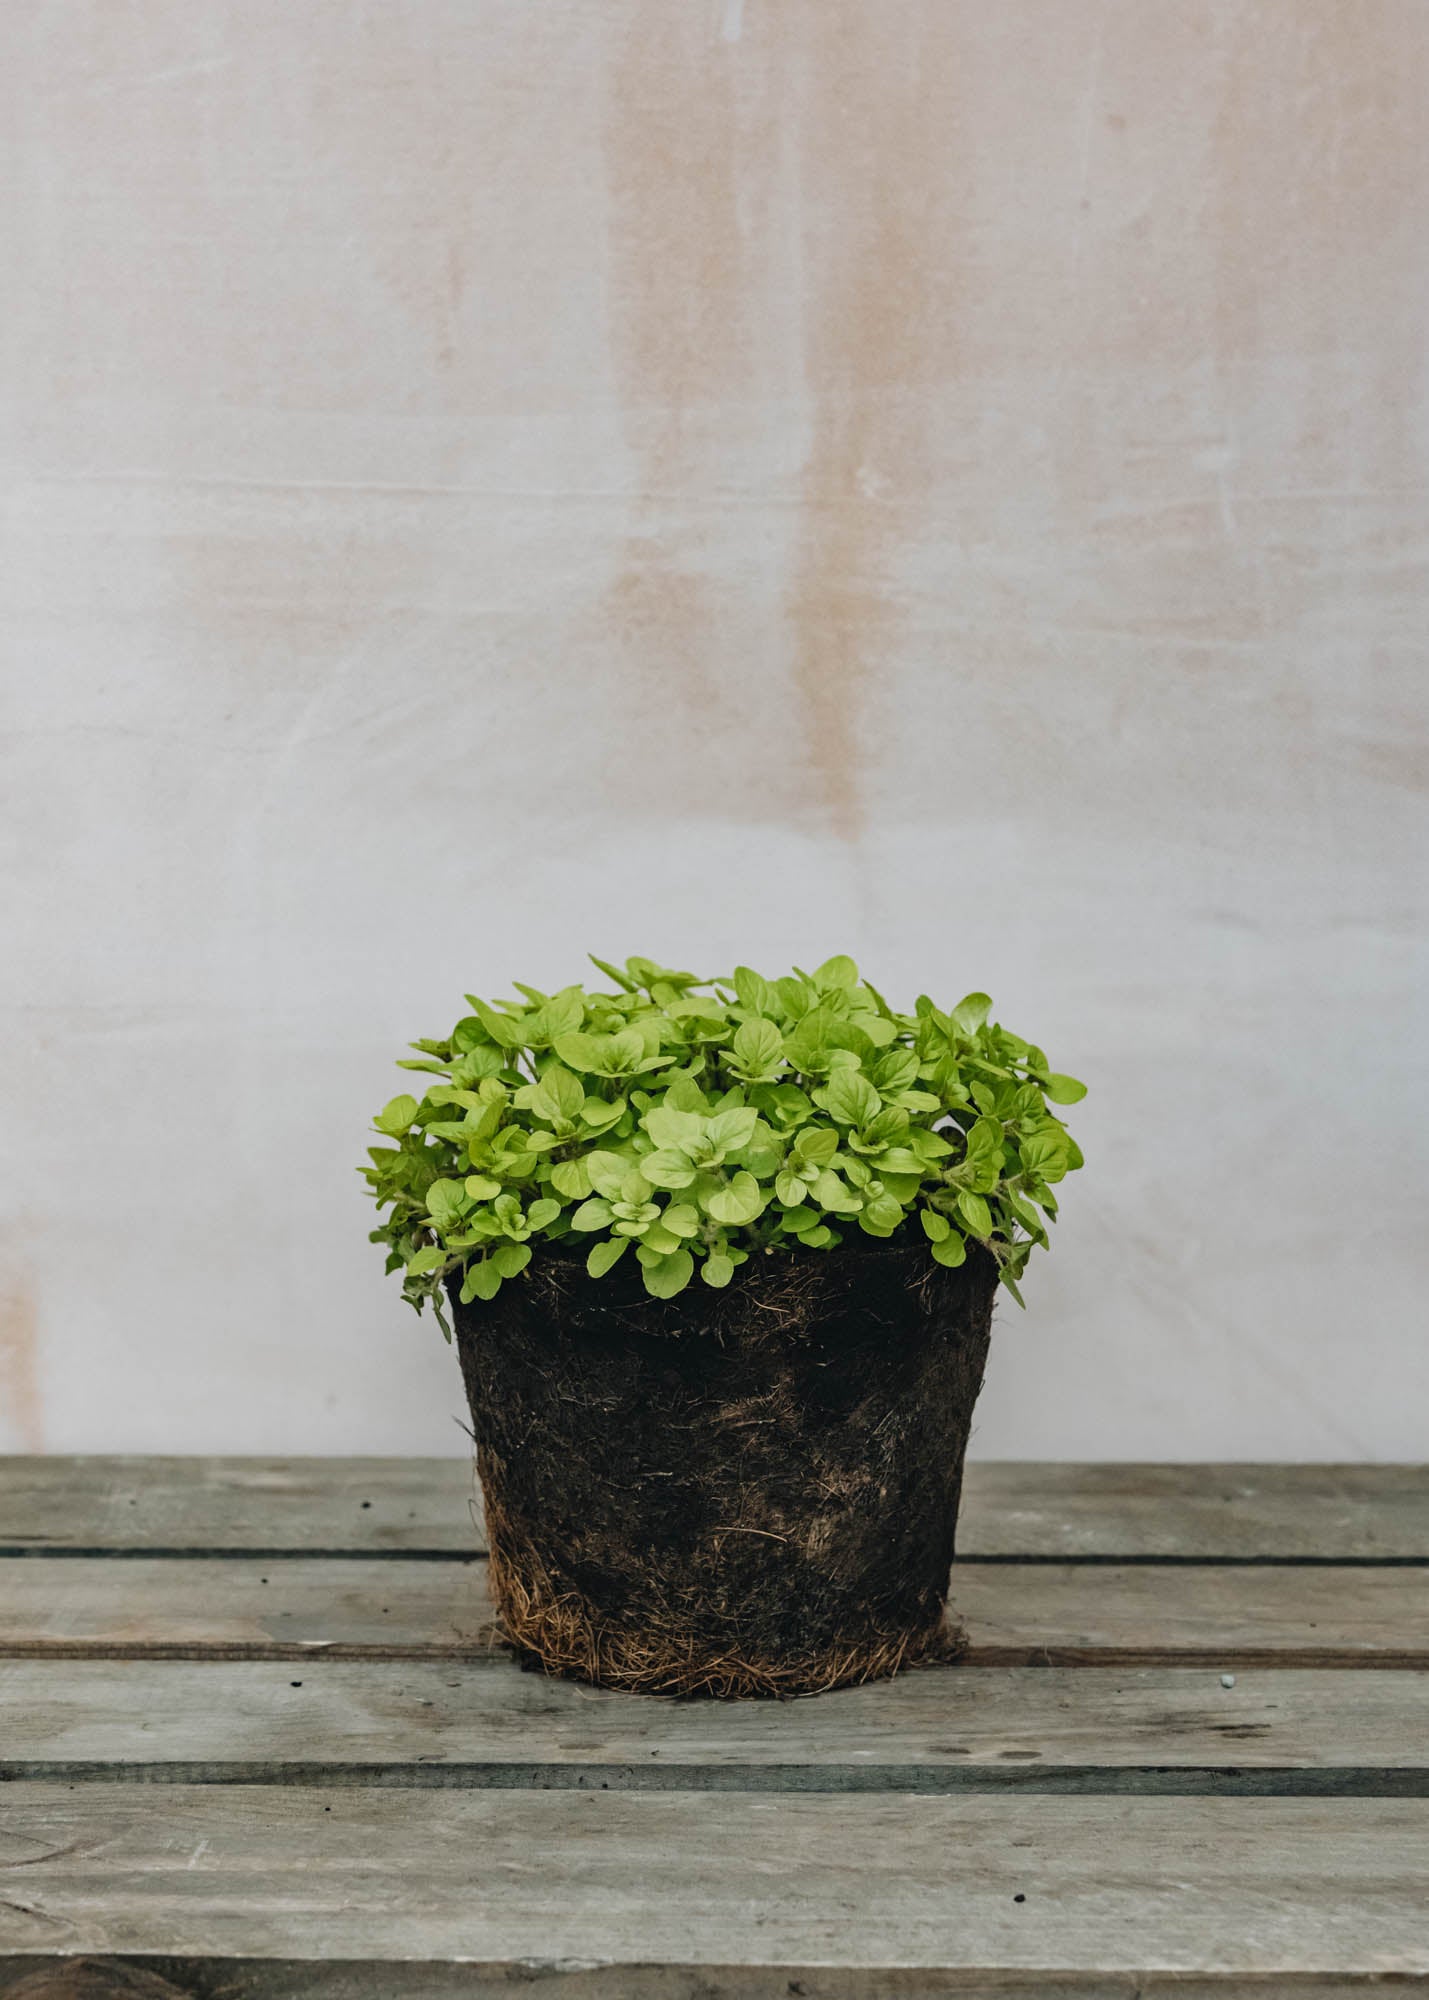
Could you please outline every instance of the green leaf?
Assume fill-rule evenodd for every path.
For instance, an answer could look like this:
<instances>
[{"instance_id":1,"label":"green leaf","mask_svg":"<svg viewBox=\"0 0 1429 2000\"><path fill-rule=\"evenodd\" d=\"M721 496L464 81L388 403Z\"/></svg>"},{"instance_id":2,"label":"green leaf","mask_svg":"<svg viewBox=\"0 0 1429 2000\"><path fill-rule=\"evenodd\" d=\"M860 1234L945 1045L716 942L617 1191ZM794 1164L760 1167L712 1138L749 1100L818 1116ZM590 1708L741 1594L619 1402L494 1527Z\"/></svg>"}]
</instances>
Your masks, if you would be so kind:
<instances>
[{"instance_id":1,"label":"green leaf","mask_svg":"<svg viewBox=\"0 0 1429 2000\"><path fill-rule=\"evenodd\" d=\"M829 1068L830 1051L836 1046L829 1037L835 1020L826 1008L814 1008L797 1020L797 1024L784 1038L785 1055L796 1070L805 1075L821 1075Z\"/></svg>"},{"instance_id":2,"label":"green leaf","mask_svg":"<svg viewBox=\"0 0 1429 2000\"><path fill-rule=\"evenodd\" d=\"M1019 1143L1019 1153L1024 1170L1036 1175L1042 1180L1050 1183L1063 1178L1067 1170L1066 1158L1067 1152L1065 1139L1059 1131L1051 1130L1025 1135Z\"/></svg>"},{"instance_id":3,"label":"green leaf","mask_svg":"<svg viewBox=\"0 0 1429 2000\"><path fill-rule=\"evenodd\" d=\"M591 1195L592 1187L587 1169L587 1164L584 1160L574 1159L553 1165L550 1171L550 1183L557 1193L569 1199L582 1200Z\"/></svg>"},{"instance_id":4,"label":"green leaf","mask_svg":"<svg viewBox=\"0 0 1429 2000\"><path fill-rule=\"evenodd\" d=\"M951 1226L946 1217L937 1211L924 1207L919 1210L920 1220L925 1233L931 1242L938 1243L946 1240L950 1232Z\"/></svg>"},{"instance_id":5,"label":"green leaf","mask_svg":"<svg viewBox=\"0 0 1429 2000\"><path fill-rule=\"evenodd\" d=\"M693 1259L689 1250L682 1249L642 1265L645 1289L652 1296L663 1299L675 1296L688 1284L693 1273Z\"/></svg>"},{"instance_id":6,"label":"green leaf","mask_svg":"<svg viewBox=\"0 0 1429 2000\"><path fill-rule=\"evenodd\" d=\"M655 1187L674 1190L689 1186L695 1177L695 1168L683 1153L672 1149L664 1149L641 1156L641 1171Z\"/></svg>"},{"instance_id":7,"label":"green leaf","mask_svg":"<svg viewBox=\"0 0 1429 2000\"><path fill-rule=\"evenodd\" d=\"M1068 1105L1078 1102L1087 1095L1087 1085L1070 1076L1058 1073L1049 1073L1045 1087L1047 1097L1054 1103Z\"/></svg>"},{"instance_id":8,"label":"green leaf","mask_svg":"<svg viewBox=\"0 0 1429 2000\"><path fill-rule=\"evenodd\" d=\"M408 1130L416 1118L419 1108L417 1099L404 1093L391 1099L373 1121L377 1129L391 1136L399 1136Z\"/></svg>"},{"instance_id":9,"label":"green leaf","mask_svg":"<svg viewBox=\"0 0 1429 2000\"><path fill-rule=\"evenodd\" d=\"M660 1218L664 1227L678 1237L689 1238L697 1234L700 1226L699 1210L690 1203L668 1205Z\"/></svg>"},{"instance_id":10,"label":"green leaf","mask_svg":"<svg viewBox=\"0 0 1429 2000\"><path fill-rule=\"evenodd\" d=\"M771 1123L783 1131L788 1131L813 1114L814 1108L810 1099L799 1086L785 1082L774 1085L755 1087L752 1094L757 1106Z\"/></svg>"},{"instance_id":11,"label":"green leaf","mask_svg":"<svg viewBox=\"0 0 1429 2000\"><path fill-rule=\"evenodd\" d=\"M586 1155L585 1164L590 1182L599 1194L611 1199L620 1199L620 1189L626 1175L630 1170L628 1162L608 1151L597 1149Z\"/></svg>"},{"instance_id":12,"label":"green leaf","mask_svg":"<svg viewBox=\"0 0 1429 2000\"><path fill-rule=\"evenodd\" d=\"M571 1032L558 1037L553 1045L560 1062L574 1072L585 1074L605 1074L601 1068L606 1052L605 1039L581 1032Z\"/></svg>"},{"instance_id":13,"label":"green leaf","mask_svg":"<svg viewBox=\"0 0 1429 2000\"><path fill-rule=\"evenodd\" d=\"M604 1275L624 1253L631 1239L623 1237L605 1239L593 1245L587 1256L586 1268L591 1278L598 1278Z\"/></svg>"},{"instance_id":14,"label":"green leaf","mask_svg":"<svg viewBox=\"0 0 1429 2000\"><path fill-rule=\"evenodd\" d=\"M424 1275L440 1268L447 1260L447 1252L442 1246L429 1246L421 1249L406 1262L406 1271L409 1276Z\"/></svg>"},{"instance_id":15,"label":"green leaf","mask_svg":"<svg viewBox=\"0 0 1429 2000\"><path fill-rule=\"evenodd\" d=\"M587 954L591 962L618 986L626 992L632 993L637 990L636 982L614 965L592 954Z\"/></svg>"},{"instance_id":16,"label":"green leaf","mask_svg":"<svg viewBox=\"0 0 1429 2000\"><path fill-rule=\"evenodd\" d=\"M1000 1121L994 1117L984 1115L977 1120L967 1134L967 1156L972 1159L985 1160L1000 1160L1004 1144L1004 1132Z\"/></svg>"},{"instance_id":17,"label":"green leaf","mask_svg":"<svg viewBox=\"0 0 1429 2000\"><path fill-rule=\"evenodd\" d=\"M917 1081L919 1066L916 1054L912 1049L897 1048L891 1050L878 1061L873 1073L873 1080L880 1093L886 1095L912 1087Z\"/></svg>"},{"instance_id":18,"label":"green leaf","mask_svg":"<svg viewBox=\"0 0 1429 2000\"><path fill-rule=\"evenodd\" d=\"M956 1208L972 1234L979 1239L985 1239L992 1234L992 1219L987 1203L980 1195L965 1189L959 1191L956 1198Z\"/></svg>"},{"instance_id":19,"label":"green leaf","mask_svg":"<svg viewBox=\"0 0 1429 2000\"><path fill-rule=\"evenodd\" d=\"M525 1046L526 1037L523 1025L511 1016L498 1011L479 999L472 999L473 1011L492 1039L505 1049L513 1050Z\"/></svg>"},{"instance_id":20,"label":"green leaf","mask_svg":"<svg viewBox=\"0 0 1429 2000\"><path fill-rule=\"evenodd\" d=\"M734 1273L734 1264L728 1255L715 1251L705 1257L701 1265L701 1275L705 1283L714 1289L722 1289L730 1283Z\"/></svg>"},{"instance_id":21,"label":"green leaf","mask_svg":"<svg viewBox=\"0 0 1429 2000\"><path fill-rule=\"evenodd\" d=\"M522 1271L530 1261L532 1253L528 1244L507 1242L500 1245L489 1253L488 1261L503 1279L514 1277Z\"/></svg>"},{"instance_id":22,"label":"green leaf","mask_svg":"<svg viewBox=\"0 0 1429 2000\"><path fill-rule=\"evenodd\" d=\"M850 1190L832 1169L823 1169L814 1185L814 1195L821 1207L835 1213L853 1214L858 1212L862 1205L861 1198Z\"/></svg>"},{"instance_id":23,"label":"green leaf","mask_svg":"<svg viewBox=\"0 0 1429 2000\"><path fill-rule=\"evenodd\" d=\"M577 1208L571 1218L572 1227L578 1231L587 1232L608 1227L613 1219L613 1212L609 1200L595 1198L586 1201Z\"/></svg>"},{"instance_id":24,"label":"green leaf","mask_svg":"<svg viewBox=\"0 0 1429 2000\"><path fill-rule=\"evenodd\" d=\"M568 987L544 1002L526 1024L527 1041L533 1046L551 1045L557 1036L579 1030L585 1014L584 998L578 987Z\"/></svg>"},{"instance_id":25,"label":"green leaf","mask_svg":"<svg viewBox=\"0 0 1429 2000\"><path fill-rule=\"evenodd\" d=\"M581 1115L585 1098L584 1086L574 1074L560 1065L552 1064L543 1073L533 1101L533 1108L541 1115L553 1121L569 1125Z\"/></svg>"},{"instance_id":26,"label":"green leaf","mask_svg":"<svg viewBox=\"0 0 1429 2000\"><path fill-rule=\"evenodd\" d=\"M828 959L816 969L812 976L814 985L822 992L850 990L858 985L858 969L854 960L846 955L836 955Z\"/></svg>"},{"instance_id":27,"label":"green leaf","mask_svg":"<svg viewBox=\"0 0 1429 2000\"><path fill-rule=\"evenodd\" d=\"M771 1011L773 1000L772 989L761 976L747 967L741 966L735 968L731 982L742 1007L752 1014L765 1015Z\"/></svg>"},{"instance_id":28,"label":"green leaf","mask_svg":"<svg viewBox=\"0 0 1429 2000\"><path fill-rule=\"evenodd\" d=\"M729 1183L711 1195L705 1205L708 1213L717 1221L736 1226L753 1221L760 1213L764 1205L764 1198L757 1182L750 1173L742 1171L735 1174Z\"/></svg>"},{"instance_id":29,"label":"green leaf","mask_svg":"<svg viewBox=\"0 0 1429 2000\"><path fill-rule=\"evenodd\" d=\"M536 1200L527 1211L526 1221L532 1231L542 1231L561 1213L561 1203L547 1197Z\"/></svg>"},{"instance_id":30,"label":"green leaf","mask_svg":"<svg viewBox=\"0 0 1429 2000\"><path fill-rule=\"evenodd\" d=\"M501 1193L501 1183L485 1174L474 1174L467 1177L464 1183L466 1193L473 1201L485 1201L493 1199Z\"/></svg>"},{"instance_id":31,"label":"green leaf","mask_svg":"<svg viewBox=\"0 0 1429 2000\"><path fill-rule=\"evenodd\" d=\"M833 1159L838 1149L838 1133L827 1127L809 1127L800 1132L795 1140L794 1151L800 1164L822 1166L828 1165Z\"/></svg>"},{"instance_id":32,"label":"green leaf","mask_svg":"<svg viewBox=\"0 0 1429 2000\"><path fill-rule=\"evenodd\" d=\"M443 1227L449 1227L458 1220L467 1200L466 1190L463 1183L452 1179L441 1178L433 1182L427 1192L427 1209Z\"/></svg>"},{"instance_id":33,"label":"green leaf","mask_svg":"<svg viewBox=\"0 0 1429 2000\"><path fill-rule=\"evenodd\" d=\"M605 1058L608 1066L603 1073L609 1075L630 1075L641 1065L647 1053L644 1037L637 1029L621 1030L611 1038L607 1046Z\"/></svg>"},{"instance_id":34,"label":"green leaf","mask_svg":"<svg viewBox=\"0 0 1429 2000\"><path fill-rule=\"evenodd\" d=\"M963 1264L966 1260L966 1246L964 1238L955 1231L932 1244L932 1255L935 1261L944 1266L954 1268Z\"/></svg>"},{"instance_id":35,"label":"green leaf","mask_svg":"<svg viewBox=\"0 0 1429 2000\"><path fill-rule=\"evenodd\" d=\"M785 1206L790 1208L803 1204L807 1191L806 1184L795 1174L786 1170L779 1173L776 1178L775 1185L776 1196Z\"/></svg>"},{"instance_id":36,"label":"green leaf","mask_svg":"<svg viewBox=\"0 0 1429 2000\"><path fill-rule=\"evenodd\" d=\"M748 1082L773 1081L783 1064L783 1039L777 1025L765 1019L746 1021L735 1033L732 1044L735 1073Z\"/></svg>"},{"instance_id":37,"label":"green leaf","mask_svg":"<svg viewBox=\"0 0 1429 2000\"><path fill-rule=\"evenodd\" d=\"M859 1221L866 1232L880 1236L892 1235L902 1221L904 1212L901 1204L886 1193L878 1196L864 1206Z\"/></svg>"},{"instance_id":38,"label":"green leaf","mask_svg":"<svg viewBox=\"0 0 1429 2000\"><path fill-rule=\"evenodd\" d=\"M827 1084L815 1093L816 1101L822 1104L837 1123L844 1126L862 1127L878 1114L881 1104L879 1095L867 1078L856 1070L841 1067L832 1073Z\"/></svg>"},{"instance_id":39,"label":"green leaf","mask_svg":"<svg viewBox=\"0 0 1429 2000\"><path fill-rule=\"evenodd\" d=\"M471 1264L468 1269L460 1296L464 1303L470 1303L474 1297L489 1302L497 1295L501 1284L501 1275L492 1257Z\"/></svg>"},{"instance_id":40,"label":"green leaf","mask_svg":"<svg viewBox=\"0 0 1429 2000\"><path fill-rule=\"evenodd\" d=\"M974 992L964 997L952 1011L952 1019L965 1034L973 1035L986 1023L992 1004L990 997L984 993Z\"/></svg>"},{"instance_id":41,"label":"green leaf","mask_svg":"<svg viewBox=\"0 0 1429 2000\"><path fill-rule=\"evenodd\" d=\"M759 1122L758 1110L748 1107L738 1107L719 1112L706 1122L705 1131L709 1141L721 1153L736 1151L749 1143Z\"/></svg>"},{"instance_id":42,"label":"green leaf","mask_svg":"<svg viewBox=\"0 0 1429 2000\"><path fill-rule=\"evenodd\" d=\"M647 1112L640 1121L643 1128L653 1140L657 1149L681 1151L700 1142L705 1132L705 1118L703 1114L675 1109L660 1104Z\"/></svg>"}]
</instances>

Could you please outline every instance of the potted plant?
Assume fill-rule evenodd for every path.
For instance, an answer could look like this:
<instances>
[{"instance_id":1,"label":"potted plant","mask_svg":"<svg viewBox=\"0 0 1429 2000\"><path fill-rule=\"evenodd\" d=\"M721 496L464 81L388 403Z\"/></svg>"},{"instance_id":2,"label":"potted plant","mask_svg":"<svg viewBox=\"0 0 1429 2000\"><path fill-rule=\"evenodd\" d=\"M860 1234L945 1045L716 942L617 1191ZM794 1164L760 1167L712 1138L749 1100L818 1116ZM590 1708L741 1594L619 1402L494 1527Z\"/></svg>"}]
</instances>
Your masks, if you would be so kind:
<instances>
[{"instance_id":1,"label":"potted plant","mask_svg":"<svg viewBox=\"0 0 1429 2000\"><path fill-rule=\"evenodd\" d=\"M1057 1209L1054 1187L1082 1155L1049 1106L1077 1101L1085 1087L1052 1071L1040 1049L990 1021L987 995L899 1014L842 956L771 981L746 968L711 981L631 957L623 969L595 959L611 990L534 990L494 1004L475 998L448 1038L420 1041L404 1067L432 1075L423 1097L399 1095L382 1110L365 1176L385 1219L375 1232L410 1301L456 1333L484 1494L492 1594L510 1642L542 1667L605 1685L673 1694L800 1694L889 1674L919 1658L956 1651L944 1611L963 1461L999 1281L1012 1293Z\"/></svg>"}]
</instances>

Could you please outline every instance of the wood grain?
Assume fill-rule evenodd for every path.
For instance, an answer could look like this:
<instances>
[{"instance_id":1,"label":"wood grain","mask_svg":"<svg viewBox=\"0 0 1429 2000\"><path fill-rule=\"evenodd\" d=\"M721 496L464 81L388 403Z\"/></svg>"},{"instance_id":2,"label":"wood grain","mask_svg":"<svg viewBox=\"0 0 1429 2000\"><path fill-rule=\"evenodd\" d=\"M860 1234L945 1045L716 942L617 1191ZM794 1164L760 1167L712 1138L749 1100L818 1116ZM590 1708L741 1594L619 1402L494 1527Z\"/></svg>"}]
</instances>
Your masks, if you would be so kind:
<instances>
[{"instance_id":1,"label":"wood grain","mask_svg":"<svg viewBox=\"0 0 1429 2000\"><path fill-rule=\"evenodd\" d=\"M311 1661L300 1671L283 1662L134 1662L14 1660L0 1663L0 1771L23 1760L89 1764L185 1762L349 1765L690 1767L797 1766L949 1770L1084 1766L1429 1767L1429 1730L1413 1724L1429 1715L1429 1682L1415 1673L1249 1671L1227 1688L1206 1669L1147 1669L1109 1675L1069 1669L935 1668L798 1703L672 1703L523 1675L507 1665Z\"/></svg>"},{"instance_id":2,"label":"wood grain","mask_svg":"<svg viewBox=\"0 0 1429 2000\"><path fill-rule=\"evenodd\" d=\"M1395 1801L945 1798L477 1792L27 1785L8 1787L0 1833L0 1952L466 1960L489 1969L554 1965L942 1967L1044 1974L1048 1972L1251 1974L1429 1974L1429 1929L1424 1922L1424 1808Z\"/></svg>"},{"instance_id":3,"label":"wood grain","mask_svg":"<svg viewBox=\"0 0 1429 2000\"><path fill-rule=\"evenodd\" d=\"M1429 1561L1429 1468L1404 1465L1103 1465L975 1462L969 1465L958 1542L963 1558L1387 1561ZM468 1459L0 1457L0 1546L10 1549L270 1550L463 1555L483 1546Z\"/></svg>"},{"instance_id":4,"label":"wood grain","mask_svg":"<svg viewBox=\"0 0 1429 2000\"><path fill-rule=\"evenodd\" d=\"M29 1558L0 1560L0 1655L296 1660L319 1653L335 1658L468 1659L489 1655L495 1646L484 1562L242 1558ZM952 1602L971 1633L971 1663L987 1666L1145 1666L1201 1663L1219 1668L1255 1665L1429 1667L1429 1568L1008 1565L988 1563L955 1567Z\"/></svg>"}]
</instances>

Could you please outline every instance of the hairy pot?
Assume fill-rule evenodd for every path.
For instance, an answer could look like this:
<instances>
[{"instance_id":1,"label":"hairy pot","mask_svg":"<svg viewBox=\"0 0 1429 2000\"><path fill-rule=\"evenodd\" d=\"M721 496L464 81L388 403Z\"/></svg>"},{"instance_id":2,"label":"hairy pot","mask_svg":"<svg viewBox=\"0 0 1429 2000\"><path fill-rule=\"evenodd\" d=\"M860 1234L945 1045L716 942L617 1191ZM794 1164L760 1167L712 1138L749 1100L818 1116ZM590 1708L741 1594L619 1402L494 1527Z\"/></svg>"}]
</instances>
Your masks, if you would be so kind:
<instances>
[{"instance_id":1,"label":"hairy pot","mask_svg":"<svg viewBox=\"0 0 1429 2000\"><path fill-rule=\"evenodd\" d=\"M494 1600L511 1641L542 1667L612 1687L682 1695L804 1694L889 1674L918 1659L960 1649L944 1611L965 1447L986 1360L997 1264L981 1251L954 1270L934 1264L920 1247L867 1244L827 1257L767 1258L748 1264L729 1287L662 1302L646 1295L634 1269L593 1281L578 1260L548 1255L491 1303L454 1304L458 1346L477 1439Z\"/></svg>"}]
</instances>

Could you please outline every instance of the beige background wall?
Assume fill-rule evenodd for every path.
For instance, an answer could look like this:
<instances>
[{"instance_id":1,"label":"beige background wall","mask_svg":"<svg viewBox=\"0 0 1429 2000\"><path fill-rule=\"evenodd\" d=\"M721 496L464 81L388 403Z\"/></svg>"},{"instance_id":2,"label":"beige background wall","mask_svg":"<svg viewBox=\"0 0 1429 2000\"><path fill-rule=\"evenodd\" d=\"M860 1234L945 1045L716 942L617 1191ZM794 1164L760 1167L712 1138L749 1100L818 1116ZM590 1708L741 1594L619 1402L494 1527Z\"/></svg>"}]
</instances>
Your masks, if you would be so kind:
<instances>
[{"instance_id":1,"label":"beige background wall","mask_svg":"<svg viewBox=\"0 0 1429 2000\"><path fill-rule=\"evenodd\" d=\"M574 977L584 950L775 968L846 947L898 996L989 987L1006 1019L1095 1086L1076 1123L1090 1158L1024 1316L1005 1311L976 1448L995 1455L1409 1457L1425 1451L1424 680L1429 441L1429 5L1407 0L3 0L5 895L0 1446L459 1451L455 1363L382 1280L352 1166L406 1037L448 1026L463 991Z\"/></svg>"}]
</instances>

